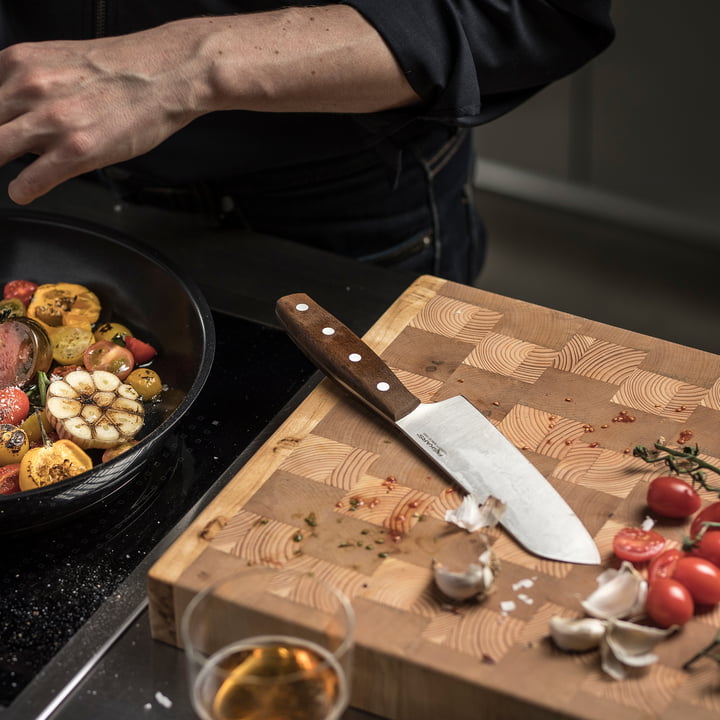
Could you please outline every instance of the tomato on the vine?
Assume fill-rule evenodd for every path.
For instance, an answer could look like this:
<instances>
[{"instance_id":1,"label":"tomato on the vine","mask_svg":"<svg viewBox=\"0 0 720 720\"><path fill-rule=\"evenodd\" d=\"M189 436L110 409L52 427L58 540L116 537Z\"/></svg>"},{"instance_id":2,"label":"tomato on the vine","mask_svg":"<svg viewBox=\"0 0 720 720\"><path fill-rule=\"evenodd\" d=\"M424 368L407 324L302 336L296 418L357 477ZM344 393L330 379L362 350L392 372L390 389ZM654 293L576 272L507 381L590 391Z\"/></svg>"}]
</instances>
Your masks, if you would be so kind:
<instances>
[{"instance_id":1,"label":"tomato on the vine","mask_svg":"<svg viewBox=\"0 0 720 720\"><path fill-rule=\"evenodd\" d=\"M661 476L652 480L647 491L647 503L650 509L663 516L673 518L687 518L699 509L702 501L699 495L691 485L681 478L673 476Z\"/></svg>"},{"instance_id":2,"label":"tomato on the vine","mask_svg":"<svg viewBox=\"0 0 720 720\"><path fill-rule=\"evenodd\" d=\"M691 595L687 588L676 580L668 578L661 578L649 585L646 600L645 608L647 613L654 622L662 628L666 628L676 625L684 625L691 619L694 613L694 603Z\"/></svg>"},{"instance_id":3,"label":"tomato on the vine","mask_svg":"<svg viewBox=\"0 0 720 720\"><path fill-rule=\"evenodd\" d=\"M708 522L720 522L720 500L707 506L696 515L692 522L690 529L690 536L695 538L703 528L703 523Z\"/></svg>"},{"instance_id":4,"label":"tomato on the vine","mask_svg":"<svg viewBox=\"0 0 720 720\"><path fill-rule=\"evenodd\" d=\"M18 425L26 419L30 410L30 402L26 393L18 387L14 386L0 387L0 424Z\"/></svg>"},{"instance_id":5,"label":"tomato on the vine","mask_svg":"<svg viewBox=\"0 0 720 720\"><path fill-rule=\"evenodd\" d=\"M632 562L642 562L650 560L662 550L665 544L665 539L657 532L653 530L646 530L636 527L626 527L617 532L613 540L613 551L618 558Z\"/></svg>"},{"instance_id":6,"label":"tomato on the vine","mask_svg":"<svg viewBox=\"0 0 720 720\"><path fill-rule=\"evenodd\" d=\"M657 580L662 579L672 578L676 564L680 558L684 557L686 553L679 549L675 548L671 548L661 552L651 560L648 569L648 582L651 584Z\"/></svg>"},{"instance_id":7,"label":"tomato on the vine","mask_svg":"<svg viewBox=\"0 0 720 720\"><path fill-rule=\"evenodd\" d=\"M718 529L709 529L691 541L690 552L693 555L704 558L720 568L720 528Z\"/></svg>"},{"instance_id":8,"label":"tomato on the vine","mask_svg":"<svg viewBox=\"0 0 720 720\"><path fill-rule=\"evenodd\" d=\"M720 602L720 568L704 558L692 556L687 556L678 560L673 573L673 579L685 586L688 590L696 603L710 605Z\"/></svg>"},{"instance_id":9,"label":"tomato on the vine","mask_svg":"<svg viewBox=\"0 0 720 720\"><path fill-rule=\"evenodd\" d=\"M83 364L88 371L103 370L113 373L123 380L128 376L133 369L135 364L134 357L128 349L109 341L99 341L92 344L83 352Z\"/></svg>"}]
</instances>

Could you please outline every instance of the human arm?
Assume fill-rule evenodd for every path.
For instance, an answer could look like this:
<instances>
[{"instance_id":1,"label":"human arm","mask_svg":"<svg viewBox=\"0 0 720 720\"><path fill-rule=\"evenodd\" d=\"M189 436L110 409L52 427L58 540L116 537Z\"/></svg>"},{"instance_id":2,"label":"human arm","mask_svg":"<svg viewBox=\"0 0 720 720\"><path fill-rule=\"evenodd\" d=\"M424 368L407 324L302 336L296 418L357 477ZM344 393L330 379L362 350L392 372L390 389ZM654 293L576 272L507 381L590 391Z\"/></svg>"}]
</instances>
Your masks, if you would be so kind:
<instances>
[{"instance_id":1,"label":"human arm","mask_svg":"<svg viewBox=\"0 0 720 720\"><path fill-rule=\"evenodd\" d=\"M413 104L419 100L388 48L372 25L353 9L342 4L322 7L293 8L263 13L181 20L130 35L82 41L59 41L14 45L0 53L0 165L29 152L38 157L10 184L9 193L14 202L26 204L71 177L144 154L203 113L233 109L280 112L332 112L367 113Z\"/></svg>"}]
</instances>

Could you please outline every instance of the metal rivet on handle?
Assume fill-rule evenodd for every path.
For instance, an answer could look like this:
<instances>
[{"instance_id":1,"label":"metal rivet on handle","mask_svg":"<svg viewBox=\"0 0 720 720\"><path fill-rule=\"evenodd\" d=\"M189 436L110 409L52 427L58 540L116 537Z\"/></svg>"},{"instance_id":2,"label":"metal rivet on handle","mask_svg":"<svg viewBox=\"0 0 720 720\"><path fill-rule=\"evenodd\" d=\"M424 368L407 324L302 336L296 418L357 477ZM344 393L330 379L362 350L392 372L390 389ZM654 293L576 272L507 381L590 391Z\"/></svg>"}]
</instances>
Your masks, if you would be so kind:
<instances>
[{"instance_id":1,"label":"metal rivet on handle","mask_svg":"<svg viewBox=\"0 0 720 720\"><path fill-rule=\"evenodd\" d=\"M384 381L380 381L382 382L377 383L376 387L379 391L384 392L389 391L390 387L388 383Z\"/></svg>"},{"instance_id":2,"label":"metal rivet on handle","mask_svg":"<svg viewBox=\"0 0 720 720\"><path fill-rule=\"evenodd\" d=\"M351 353L348 357L351 362L358 362L362 360L362 356L360 354L356 353Z\"/></svg>"},{"instance_id":3,"label":"metal rivet on handle","mask_svg":"<svg viewBox=\"0 0 720 720\"><path fill-rule=\"evenodd\" d=\"M307 311L310 307L305 303L298 303L295 307L295 309L301 312Z\"/></svg>"},{"instance_id":4,"label":"metal rivet on handle","mask_svg":"<svg viewBox=\"0 0 720 720\"><path fill-rule=\"evenodd\" d=\"M326 327L322 329L322 334L329 336L334 334L335 332L336 331L332 328L330 327Z\"/></svg>"}]
</instances>

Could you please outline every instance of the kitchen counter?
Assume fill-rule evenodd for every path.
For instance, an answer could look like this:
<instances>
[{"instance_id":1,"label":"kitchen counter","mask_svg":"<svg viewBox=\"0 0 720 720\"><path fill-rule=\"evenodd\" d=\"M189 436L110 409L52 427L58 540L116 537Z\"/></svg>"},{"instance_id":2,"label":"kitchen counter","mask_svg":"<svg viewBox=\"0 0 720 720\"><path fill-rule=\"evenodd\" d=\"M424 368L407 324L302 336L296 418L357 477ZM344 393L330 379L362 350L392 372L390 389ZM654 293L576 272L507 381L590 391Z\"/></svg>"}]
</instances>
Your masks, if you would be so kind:
<instances>
[{"instance_id":1,"label":"kitchen counter","mask_svg":"<svg viewBox=\"0 0 720 720\"><path fill-rule=\"evenodd\" d=\"M214 311L265 326L278 327L273 313L276 297L292 292L306 292L330 309L361 335L415 277L410 274L374 267L271 237L204 228L199 219L147 208L120 207L103 187L78 179L63 186L33 205L33 211L62 215L115 228L155 248L196 280ZM73 718L194 718L188 699L182 652L152 639L147 623L146 573L197 513L235 473L320 379L315 373L292 398L164 538L137 565L129 575L7 708L0 708L1 718ZM352 709L346 713L347 720L370 717ZM0 186L14 173L10 167L0 173ZM7 200L0 206L11 207Z\"/></svg>"}]
</instances>

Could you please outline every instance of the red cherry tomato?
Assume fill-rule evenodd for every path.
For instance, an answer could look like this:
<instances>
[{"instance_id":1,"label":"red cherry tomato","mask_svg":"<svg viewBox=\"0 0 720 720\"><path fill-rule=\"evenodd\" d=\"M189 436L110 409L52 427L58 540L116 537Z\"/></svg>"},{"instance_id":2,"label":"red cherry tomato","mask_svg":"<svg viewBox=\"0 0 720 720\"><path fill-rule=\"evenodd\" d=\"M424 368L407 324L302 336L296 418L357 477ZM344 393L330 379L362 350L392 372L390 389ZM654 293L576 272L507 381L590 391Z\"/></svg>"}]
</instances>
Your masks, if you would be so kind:
<instances>
[{"instance_id":1,"label":"red cherry tomato","mask_svg":"<svg viewBox=\"0 0 720 720\"><path fill-rule=\"evenodd\" d=\"M672 578L675 567L679 559L685 556L684 551L674 548L660 552L651 560L648 569L648 581L651 585L655 580Z\"/></svg>"},{"instance_id":2,"label":"red cherry tomato","mask_svg":"<svg viewBox=\"0 0 720 720\"><path fill-rule=\"evenodd\" d=\"M26 280L14 280L5 284L3 291L3 299L18 298L27 308L38 286L37 284Z\"/></svg>"},{"instance_id":3,"label":"red cherry tomato","mask_svg":"<svg viewBox=\"0 0 720 720\"><path fill-rule=\"evenodd\" d=\"M651 510L663 516L673 518L683 518L688 517L698 511L701 505L701 498L691 485L679 477L669 476L656 477L650 484L647 493L647 503Z\"/></svg>"},{"instance_id":4,"label":"red cherry tomato","mask_svg":"<svg viewBox=\"0 0 720 720\"><path fill-rule=\"evenodd\" d=\"M702 528L704 522L720 522L720 501L711 504L706 507L697 514L693 520L690 529L690 536L694 538L698 535Z\"/></svg>"},{"instance_id":5,"label":"red cherry tomato","mask_svg":"<svg viewBox=\"0 0 720 720\"><path fill-rule=\"evenodd\" d=\"M125 346L130 350L133 355L137 365L141 365L148 362L157 355L157 351L152 345L132 336L125 336L124 339Z\"/></svg>"},{"instance_id":6,"label":"red cherry tomato","mask_svg":"<svg viewBox=\"0 0 720 720\"><path fill-rule=\"evenodd\" d=\"M12 386L0 388L0 424L20 425L29 415L30 407L29 399L26 393L18 387Z\"/></svg>"},{"instance_id":7,"label":"red cherry tomato","mask_svg":"<svg viewBox=\"0 0 720 720\"><path fill-rule=\"evenodd\" d=\"M130 350L109 341L100 341L90 345L85 351L83 357L83 364L88 371L103 370L113 373L123 380L130 374L134 367L134 358Z\"/></svg>"},{"instance_id":8,"label":"red cherry tomato","mask_svg":"<svg viewBox=\"0 0 720 720\"><path fill-rule=\"evenodd\" d=\"M720 568L702 557L687 556L678 560L673 573L673 579L685 586L688 590L696 603L708 605L712 605L720 601Z\"/></svg>"},{"instance_id":9,"label":"red cherry tomato","mask_svg":"<svg viewBox=\"0 0 720 720\"><path fill-rule=\"evenodd\" d=\"M669 578L661 578L649 585L646 600L645 608L648 615L659 627L666 628L675 625L683 625L691 619L694 613L694 603L691 595L687 588L677 581Z\"/></svg>"},{"instance_id":10,"label":"red cherry tomato","mask_svg":"<svg viewBox=\"0 0 720 720\"><path fill-rule=\"evenodd\" d=\"M702 557L720 568L720 529L708 529L700 538L695 540L690 551L691 555Z\"/></svg>"},{"instance_id":11,"label":"red cherry tomato","mask_svg":"<svg viewBox=\"0 0 720 720\"><path fill-rule=\"evenodd\" d=\"M20 491L19 481L20 465L18 462L0 467L0 495L12 494Z\"/></svg>"},{"instance_id":12,"label":"red cherry tomato","mask_svg":"<svg viewBox=\"0 0 720 720\"><path fill-rule=\"evenodd\" d=\"M613 551L618 558L632 562L642 562L650 560L662 550L665 544L665 540L660 534L653 530L645 530L635 527L628 527L620 530L613 539Z\"/></svg>"}]
</instances>

